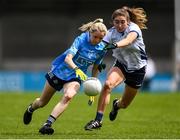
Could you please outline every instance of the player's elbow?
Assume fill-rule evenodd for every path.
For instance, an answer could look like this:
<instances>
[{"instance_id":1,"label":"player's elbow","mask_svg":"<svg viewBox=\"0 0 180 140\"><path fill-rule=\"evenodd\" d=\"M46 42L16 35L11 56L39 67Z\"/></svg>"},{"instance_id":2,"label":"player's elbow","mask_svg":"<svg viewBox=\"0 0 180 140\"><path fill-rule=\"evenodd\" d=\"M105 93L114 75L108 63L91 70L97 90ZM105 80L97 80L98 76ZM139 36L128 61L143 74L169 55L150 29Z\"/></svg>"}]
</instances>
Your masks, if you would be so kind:
<instances>
[{"instance_id":1,"label":"player's elbow","mask_svg":"<svg viewBox=\"0 0 180 140\"><path fill-rule=\"evenodd\" d=\"M68 64L72 59L68 56L66 56L64 61L66 61L64 62Z\"/></svg>"},{"instance_id":2,"label":"player's elbow","mask_svg":"<svg viewBox=\"0 0 180 140\"><path fill-rule=\"evenodd\" d=\"M73 56L72 54L68 54L65 58L64 62L65 60L65 63L69 64L72 60Z\"/></svg>"}]
</instances>

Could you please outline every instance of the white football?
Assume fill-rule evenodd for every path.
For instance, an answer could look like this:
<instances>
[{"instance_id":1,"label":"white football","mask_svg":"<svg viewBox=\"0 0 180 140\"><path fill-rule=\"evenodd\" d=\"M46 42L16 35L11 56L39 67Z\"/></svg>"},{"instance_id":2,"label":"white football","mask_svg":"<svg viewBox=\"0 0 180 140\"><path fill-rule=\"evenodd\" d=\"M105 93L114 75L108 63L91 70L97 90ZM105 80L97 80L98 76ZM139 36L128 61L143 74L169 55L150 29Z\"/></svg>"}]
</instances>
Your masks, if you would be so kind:
<instances>
[{"instance_id":1,"label":"white football","mask_svg":"<svg viewBox=\"0 0 180 140\"><path fill-rule=\"evenodd\" d=\"M85 94L89 96L95 96L99 94L100 94L100 93L102 89L102 85L99 79L94 77L90 77L85 81L83 83L83 89Z\"/></svg>"}]
</instances>

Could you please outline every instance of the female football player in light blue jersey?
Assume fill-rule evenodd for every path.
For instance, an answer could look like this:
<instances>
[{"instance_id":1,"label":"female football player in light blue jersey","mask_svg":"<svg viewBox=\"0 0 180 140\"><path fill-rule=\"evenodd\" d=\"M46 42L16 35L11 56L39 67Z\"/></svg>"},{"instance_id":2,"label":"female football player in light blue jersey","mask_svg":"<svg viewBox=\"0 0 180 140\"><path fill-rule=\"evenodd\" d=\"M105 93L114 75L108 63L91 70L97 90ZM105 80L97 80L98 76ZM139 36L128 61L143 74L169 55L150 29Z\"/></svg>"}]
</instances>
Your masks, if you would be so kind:
<instances>
[{"instance_id":1,"label":"female football player in light blue jersey","mask_svg":"<svg viewBox=\"0 0 180 140\"><path fill-rule=\"evenodd\" d=\"M107 30L106 26L103 23L103 19L96 19L96 20L83 25L79 28L83 33L76 38L69 49L68 49L62 54L57 57L52 63L52 67L50 71L45 76L47 80L43 91L41 96L34 101L26 110L24 114L23 120L24 124L29 124L31 121L33 112L37 109L46 105L49 101L56 91L60 91L62 88L64 93L62 98L57 104L52 111L51 114L45 123L39 131L42 134L53 134L54 131L52 127L52 123L64 112L71 100L76 94L79 90L82 81L87 79L86 73L89 66L93 64L92 73L92 77L96 77L98 73L98 67L101 63L103 57L107 51L104 48L104 44L105 43L101 42L103 38L106 34Z\"/></svg>"},{"instance_id":2,"label":"female football player in light blue jersey","mask_svg":"<svg viewBox=\"0 0 180 140\"><path fill-rule=\"evenodd\" d=\"M116 60L113 66L110 70L107 77L106 81L99 99L96 116L94 120L91 121L85 125L85 130L90 130L102 127L102 122L103 116L106 106L110 100L110 94L112 89L124 82L125 86L124 92L121 99L114 99L113 102L112 109L109 115L109 118L112 122L116 118L119 109L123 109L127 108L137 94L138 90L142 85L146 69L147 62L147 58L145 50L145 46L143 40L141 29L147 29L145 24L147 21L146 15L144 9L140 8L136 8L122 7L122 8L115 10L112 15L112 21L114 26L108 30L107 35L102 40L107 43L106 49L108 50L113 49L113 56Z\"/></svg>"}]
</instances>

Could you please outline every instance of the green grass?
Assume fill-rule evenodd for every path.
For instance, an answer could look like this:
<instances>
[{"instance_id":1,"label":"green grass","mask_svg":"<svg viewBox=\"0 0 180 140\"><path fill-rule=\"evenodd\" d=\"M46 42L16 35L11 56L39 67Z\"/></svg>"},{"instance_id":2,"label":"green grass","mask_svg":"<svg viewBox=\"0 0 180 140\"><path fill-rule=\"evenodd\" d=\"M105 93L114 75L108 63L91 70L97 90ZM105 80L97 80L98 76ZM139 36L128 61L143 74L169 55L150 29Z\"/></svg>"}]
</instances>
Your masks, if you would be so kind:
<instances>
[{"instance_id":1,"label":"green grass","mask_svg":"<svg viewBox=\"0 0 180 140\"><path fill-rule=\"evenodd\" d=\"M56 122L54 123L53 128L55 129L55 133L52 135L40 135L38 131L42 124L45 122L53 107L59 100L63 94L58 93L53 97L47 106L36 111L33 115L33 119L30 125L24 125L22 121L22 117L25 110L28 104L32 102L35 98L40 96L40 94L17 93L13 94L9 93L0 93L0 139L36 139L34 138L42 139L107 139L150 139L180 139L180 93L152 94L145 93L143 94L138 94L130 106L126 109L120 111L117 118L114 122L109 121L108 114L111 108L111 103L107 108L104 119L103 123L103 127L99 130L89 131L85 131L83 127L89 121L95 117L96 108L97 104L97 98L94 105L90 107L87 104L88 97L83 94L77 95L72 101L68 108ZM112 99L119 96L119 94L112 94L111 99L112 103Z\"/></svg>"}]
</instances>

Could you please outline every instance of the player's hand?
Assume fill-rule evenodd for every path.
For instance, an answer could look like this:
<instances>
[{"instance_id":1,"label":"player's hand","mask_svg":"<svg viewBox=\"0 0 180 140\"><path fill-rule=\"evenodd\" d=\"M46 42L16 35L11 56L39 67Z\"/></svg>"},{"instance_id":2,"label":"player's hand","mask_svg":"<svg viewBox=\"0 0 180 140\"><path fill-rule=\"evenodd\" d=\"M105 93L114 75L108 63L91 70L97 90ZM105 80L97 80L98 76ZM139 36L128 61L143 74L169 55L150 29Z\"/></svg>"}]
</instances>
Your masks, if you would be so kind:
<instances>
[{"instance_id":1,"label":"player's hand","mask_svg":"<svg viewBox=\"0 0 180 140\"><path fill-rule=\"evenodd\" d=\"M106 68L106 64L102 63L98 65L98 68L99 72L100 72Z\"/></svg>"},{"instance_id":2,"label":"player's hand","mask_svg":"<svg viewBox=\"0 0 180 140\"><path fill-rule=\"evenodd\" d=\"M104 50L111 50L117 48L117 44L115 43L111 43L113 44L107 44L104 48Z\"/></svg>"},{"instance_id":3,"label":"player's hand","mask_svg":"<svg viewBox=\"0 0 180 140\"><path fill-rule=\"evenodd\" d=\"M94 100L95 97L93 96L89 96L88 105L91 106L94 102L95 98Z\"/></svg>"},{"instance_id":4,"label":"player's hand","mask_svg":"<svg viewBox=\"0 0 180 140\"><path fill-rule=\"evenodd\" d=\"M76 74L76 77L78 77L83 81L85 81L88 77L82 70L77 67L77 68L74 69Z\"/></svg>"}]
</instances>

